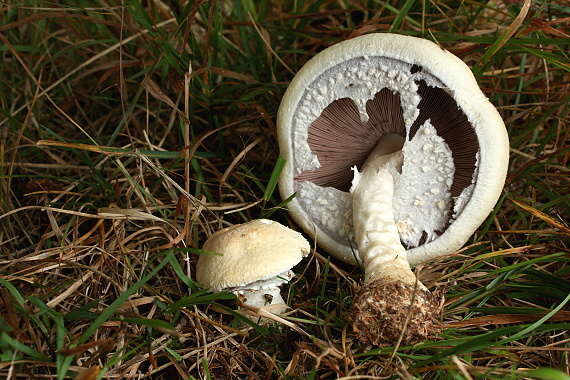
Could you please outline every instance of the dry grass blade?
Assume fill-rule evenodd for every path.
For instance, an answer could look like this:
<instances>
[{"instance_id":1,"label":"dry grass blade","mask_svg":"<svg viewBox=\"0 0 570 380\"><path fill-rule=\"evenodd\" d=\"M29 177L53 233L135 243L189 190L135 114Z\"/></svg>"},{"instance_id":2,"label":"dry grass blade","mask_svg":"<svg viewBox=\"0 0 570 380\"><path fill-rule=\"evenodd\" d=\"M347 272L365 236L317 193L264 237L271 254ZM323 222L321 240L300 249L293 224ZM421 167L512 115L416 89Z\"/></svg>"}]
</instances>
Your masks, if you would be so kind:
<instances>
[{"instance_id":1,"label":"dry grass blade","mask_svg":"<svg viewBox=\"0 0 570 380\"><path fill-rule=\"evenodd\" d=\"M120 209L116 207L103 207L99 208L97 214L101 217L107 219L123 219L138 220L145 221L143 220L152 221L165 221L160 218L148 213L141 210L133 209Z\"/></svg>"},{"instance_id":2,"label":"dry grass blade","mask_svg":"<svg viewBox=\"0 0 570 380\"><path fill-rule=\"evenodd\" d=\"M521 8L519 13L515 19L512 23L507 29L506 34L504 38L497 47L497 50L500 50L517 32L521 27L524 21L528 14L532 1L530 0L525 0Z\"/></svg>"},{"instance_id":3,"label":"dry grass blade","mask_svg":"<svg viewBox=\"0 0 570 380\"><path fill-rule=\"evenodd\" d=\"M451 328L456 328L472 326L497 325L503 325L519 323L535 322L544 317L547 313L538 313L536 314L528 314L524 315L514 314L500 314L489 316L470 318L469 320L449 323L445 326ZM559 311L549 318L550 322L570 322L570 312L566 311Z\"/></svg>"},{"instance_id":4,"label":"dry grass blade","mask_svg":"<svg viewBox=\"0 0 570 380\"><path fill-rule=\"evenodd\" d=\"M177 111L177 112L181 118L185 123L189 123L189 120L185 114L180 110L177 107L174 103L160 88L156 82L146 76L142 81L141 84L152 96L161 101L165 103Z\"/></svg>"},{"instance_id":5,"label":"dry grass blade","mask_svg":"<svg viewBox=\"0 0 570 380\"><path fill-rule=\"evenodd\" d=\"M522 202L513 199L513 203L517 204L517 205L530 213L535 216L549 224L551 226L555 228L568 235L570 235L570 228L562 222Z\"/></svg>"}]
</instances>

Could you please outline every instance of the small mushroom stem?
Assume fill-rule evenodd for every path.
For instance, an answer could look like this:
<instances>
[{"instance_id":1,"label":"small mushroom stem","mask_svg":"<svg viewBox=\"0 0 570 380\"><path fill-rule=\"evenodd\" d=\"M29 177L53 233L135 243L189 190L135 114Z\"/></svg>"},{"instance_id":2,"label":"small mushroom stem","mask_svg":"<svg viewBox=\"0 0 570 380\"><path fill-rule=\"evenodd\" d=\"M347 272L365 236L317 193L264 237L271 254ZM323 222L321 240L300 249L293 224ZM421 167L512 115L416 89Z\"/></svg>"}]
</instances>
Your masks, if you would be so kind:
<instances>
[{"instance_id":1,"label":"small mushroom stem","mask_svg":"<svg viewBox=\"0 0 570 380\"><path fill-rule=\"evenodd\" d=\"M275 314L284 314L289 308L280 293L280 286L286 284L294 277L294 273L290 270L277 276L239 287L228 289L239 297L245 305L262 308Z\"/></svg>"},{"instance_id":2,"label":"small mushroom stem","mask_svg":"<svg viewBox=\"0 0 570 380\"><path fill-rule=\"evenodd\" d=\"M364 284L355 298L352 310L353 329L360 340L376 345L388 345L396 343L402 334L402 342L411 342L425 340L437 330L435 326L437 303L434 296L415 277L406 258L406 252L400 241L395 222L393 210L394 177L401 168L403 161L402 145L404 137L397 135L388 135L380 140L376 148L364 164L361 173L355 170L355 176L351 190L353 198L353 217L355 233L360 257L364 265L365 279Z\"/></svg>"},{"instance_id":3,"label":"small mushroom stem","mask_svg":"<svg viewBox=\"0 0 570 380\"><path fill-rule=\"evenodd\" d=\"M282 312L288 308L280 293L280 288L277 286L273 286L275 287L260 289L245 289L234 292L239 295L243 295L246 299L245 304L256 307L263 307L269 305L278 305L277 309L273 308L272 311L278 314Z\"/></svg>"}]
</instances>

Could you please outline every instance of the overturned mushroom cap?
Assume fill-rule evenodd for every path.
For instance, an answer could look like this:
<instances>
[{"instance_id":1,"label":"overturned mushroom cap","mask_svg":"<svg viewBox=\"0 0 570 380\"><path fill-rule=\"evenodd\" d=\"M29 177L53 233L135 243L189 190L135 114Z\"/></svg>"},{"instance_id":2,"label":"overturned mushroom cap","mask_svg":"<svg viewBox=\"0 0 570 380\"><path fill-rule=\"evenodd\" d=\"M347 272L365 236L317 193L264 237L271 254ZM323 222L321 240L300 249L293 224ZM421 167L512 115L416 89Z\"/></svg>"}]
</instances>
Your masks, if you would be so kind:
<instances>
[{"instance_id":1,"label":"overturned mushroom cap","mask_svg":"<svg viewBox=\"0 0 570 380\"><path fill-rule=\"evenodd\" d=\"M348 191L353 176L351 166L360 168L381 137L387 134L400 134L404 140L403 148L404 160L401 174L394 173L394 217L409 262L413 265L428 259L453 252L462 246L491 211L503 188L508 162L508 137L501 117L479 88L471 71L460 59L428 40L393 34L370 34L339 43L319 53L298 72L284 95L278 114L277 122L280 149L287 161L279 182L281 195L285 199L296 193L295 197L288 205L291 215L302 228L316 239L318 244L335 256L349 263L357 263L352 222L352 198Z\"/></svg>"},{"instance_id":2,"label":"overturned mushroom cap","mask_svg":"<svg viewBox=\"0 0 570 380\"><path fill-rule=\"evenodd\" d=\"M197 280L199 284L214 291L243 286L256 282L270 279L285 273L302 260L310 251L309 242L299 233L274 221L263 219L259 219L242 224L232 226L216 232L204 244L203 249L217 253L219 255L201 255L198 260L196 271Z\"/></svg>"}]
</instances>

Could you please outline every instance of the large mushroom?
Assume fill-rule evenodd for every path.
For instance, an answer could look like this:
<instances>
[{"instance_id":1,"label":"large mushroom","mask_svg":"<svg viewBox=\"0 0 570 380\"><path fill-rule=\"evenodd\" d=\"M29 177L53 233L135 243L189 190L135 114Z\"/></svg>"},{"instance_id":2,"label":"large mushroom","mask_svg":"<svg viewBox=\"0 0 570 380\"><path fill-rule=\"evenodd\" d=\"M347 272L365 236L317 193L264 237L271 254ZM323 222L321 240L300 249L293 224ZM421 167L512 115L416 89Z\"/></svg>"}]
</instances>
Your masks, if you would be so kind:
<instances>
[{"instance_id":1,"label":"large mushroom","mask_svg":"<svg viewBox=\"0 0 570 380\"><path fill-rule=\"evenodd\" d=\"M411 271L410 266L455 251L461 247L492 210L503 188L508 162L508 137L501 117L479 88L471 71L459 58L427 40L394 34L370 34L339 43L319 53L304 66L293 79L283 98L277 117L280 150L287 160L279 182L280 191L284 200L296 194L288 205L289 211L297 223L331 254L348 263L363 262L366 280L355 301L353 312L354 330L362 340L379 345L395 343L402 333L405 342L424 340L435 331L433 315L438 303Z\"/></svg>"}]
</instances>

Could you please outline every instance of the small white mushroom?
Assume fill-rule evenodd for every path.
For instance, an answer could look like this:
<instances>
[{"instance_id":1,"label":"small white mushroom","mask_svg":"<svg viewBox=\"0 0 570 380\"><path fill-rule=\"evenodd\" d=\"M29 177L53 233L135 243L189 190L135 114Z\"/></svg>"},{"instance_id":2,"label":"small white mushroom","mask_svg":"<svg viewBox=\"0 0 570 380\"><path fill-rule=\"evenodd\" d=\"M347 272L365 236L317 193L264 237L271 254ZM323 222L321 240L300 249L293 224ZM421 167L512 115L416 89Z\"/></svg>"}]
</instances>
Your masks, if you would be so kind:
<instances>
[{"instance_id":1,"label":"small white mushroom","mask_svg":"<svg viewBox=\"0 0 570 380\"><path fill-rule=\"evenodd\" d=\"M288 308L281 296L279 286L290 281L294 275L291 269L310 253L310 244L300 233L271 220L263 219L257 219L246 223L232 226L216 232L203 244L203 249L218 254L212 255L200 255L197 263L196 272L197 282L202 286L214 292L226 291L234 293L242 298L247 305L258 307L266 307L270 311L276 314L281 314Z\"/></svg>"},{"instance_id":2,"label":"small white mushroom","mask_svg":"<svg viewBox=\"0 0 570 380\"><path fill-rule=\"evenodd\" d=\"M422 284L417 285L410 266L457 250L464 244L493 208L503 187L508 163L508 137L501 117L479 88L470 70L460 59L429 41L412 37L389 34L370 34L339 43L319 53L300 70L287 89L279 109L277 123L281 153L287 160L278 185L283 199L296 195L288 205L289 211L298 224L331 254L349 263L363 262L365 270L365 286L355 303L354 329L362 340L375 344L392 344L399 338L405 318L412 311L404 341L417 341L427 338L434 330L435 301ZM378 286L374 294L365 292L373 282ZM387 284L393 289L391 293L382 287ZM398 295L391 299L385 297L388 293ZM414 308L409 307L413 296L415 300Z\"/></svg>"}]
</instances>

